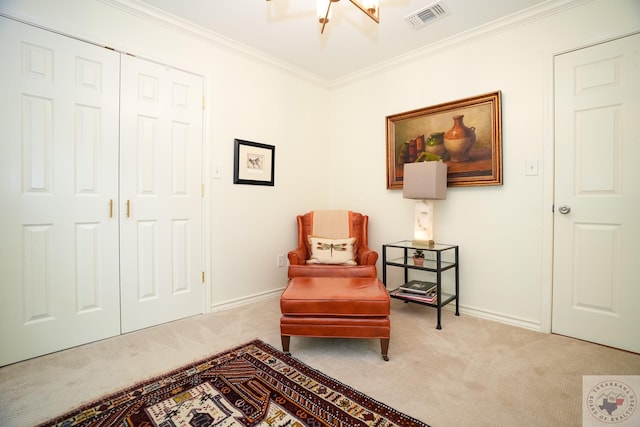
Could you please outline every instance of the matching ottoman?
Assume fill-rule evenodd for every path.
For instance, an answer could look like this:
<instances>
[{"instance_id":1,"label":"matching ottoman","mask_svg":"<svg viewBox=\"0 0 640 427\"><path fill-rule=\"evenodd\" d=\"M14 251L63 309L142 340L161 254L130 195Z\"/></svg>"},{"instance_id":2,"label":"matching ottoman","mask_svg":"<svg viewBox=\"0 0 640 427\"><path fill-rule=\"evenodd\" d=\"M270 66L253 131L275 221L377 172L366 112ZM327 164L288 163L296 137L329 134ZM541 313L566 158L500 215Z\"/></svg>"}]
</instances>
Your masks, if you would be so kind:
<instances>
[{"instance_id":1,"label":"matching ottoman","mask_svg":"<svg viewBox=\"0 0 640 427\"><path fill-rule=\"evenodd\" d=\"M387 362L390 333L390 298L382 282L376 278L336 277L297 277L290 280L281 296L280 303L282 315L280 325L283 351L289 355L290 336L353 338L380 338L382 358Z\"/></svg>"}]
</instances>

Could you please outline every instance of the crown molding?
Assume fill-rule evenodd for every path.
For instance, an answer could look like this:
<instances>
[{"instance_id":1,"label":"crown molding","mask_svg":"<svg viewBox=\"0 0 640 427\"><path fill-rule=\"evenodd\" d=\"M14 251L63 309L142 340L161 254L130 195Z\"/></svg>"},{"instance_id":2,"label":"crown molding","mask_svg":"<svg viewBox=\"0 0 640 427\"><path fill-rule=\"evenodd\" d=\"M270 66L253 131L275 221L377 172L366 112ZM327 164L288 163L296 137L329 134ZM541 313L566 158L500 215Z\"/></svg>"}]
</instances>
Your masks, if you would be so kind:
<instances>
[{"instance_id":1,"label":"crown molding","mask_svg":"<svg viewBox=\"0 0 640 427\"><path fill-rule=\"evenodd\" d=\"M377 64L333 80L329 84L329 89L335 89L368 76L439 52L477 39L495 35L565 11L592 1L593 0L550 0L545 2L464 32L390 59Z\"/></svg>"},{"instance_id":2,"label":"crown molding","mask_svg":"<svg viewBox=\"0 0 640 427\"><path fill-rule=\"evenodd\" d=\"M551 0L448 38L379 63L347 75L333 79L327 79L224 36L160 10L138 0L96 0L103 4L170 30L218 47L273 66L327 89L335 89L376 73L385 71L392 68L480 38L495 35L565 11L592 1L593 0ZM14 11L3 10L0 6L0 14L47 29L47 26L40 22L36 22L30 17L21 16ZM107 42L92 41L85 35L80 37L71 35L73 37L99 44ZM67 35L59 29L51 29L52 31Z\"/></svg>"},{"instance_id":3,"label":"crown molding","mask_svg":"<svg viewBox=\"0 0 640 427\"><path fill-rule=\"evenodd\" d=\"M328 88L330 81L265 53L188 21L167 13L137 0L96 0L104 4L171 30L199 40L205 43L241 54L246 57L266 63L298 76L320 86Z\"/></svg>"}]
</instances>

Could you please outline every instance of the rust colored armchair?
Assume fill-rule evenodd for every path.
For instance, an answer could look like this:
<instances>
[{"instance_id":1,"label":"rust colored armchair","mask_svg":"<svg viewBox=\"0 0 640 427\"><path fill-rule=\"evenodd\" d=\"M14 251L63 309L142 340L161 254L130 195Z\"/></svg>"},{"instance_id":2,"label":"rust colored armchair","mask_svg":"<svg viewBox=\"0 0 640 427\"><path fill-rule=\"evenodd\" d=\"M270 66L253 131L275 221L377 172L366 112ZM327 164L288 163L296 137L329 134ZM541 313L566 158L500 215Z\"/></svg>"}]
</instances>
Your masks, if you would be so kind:
<instances>
[{"instance_id":1,"label":"rust colored armchair","mask_svg":"<svg viewBox=\"0 0 640 427\"><path fill-rule=\"evenodd\" d=\"M312 211L302 215L297 215L298 235L298 245L296 249L288 253L289 264L288 275L290 279L297 277L360 277L377 278L376 262L379 254L368 247L368 216L353 211ZM320 247L327 248L328 253L346 257L352 252L341 252L353 249L353 257L342 263L333 259L318 259L315 255ZM342 242L338 245L331 242ZM327 240L329 239L343 239L341 240ZM310 237L314 238L312 244ZM353 246L348 245L351 241Z\"/></svg>"}]
</instances>

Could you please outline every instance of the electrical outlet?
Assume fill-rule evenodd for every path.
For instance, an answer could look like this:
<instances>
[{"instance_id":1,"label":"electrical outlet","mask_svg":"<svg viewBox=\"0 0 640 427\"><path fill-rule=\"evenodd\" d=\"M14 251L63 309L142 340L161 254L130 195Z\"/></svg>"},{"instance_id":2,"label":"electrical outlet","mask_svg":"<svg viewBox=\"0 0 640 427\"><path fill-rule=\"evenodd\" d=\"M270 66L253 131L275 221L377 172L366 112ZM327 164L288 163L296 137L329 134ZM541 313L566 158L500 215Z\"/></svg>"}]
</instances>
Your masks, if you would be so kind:
<instances>
[{"instance_id":1,"label":"electrical outlet","mask_svg":"<svg viewBox=\"0 0 640 427\"><path fill-rule=\"evenodd\" d=\"M277 257L277 267L284 267L285 265L285 255L283 254L278 254Z\"/></svg>"}]
</instances>

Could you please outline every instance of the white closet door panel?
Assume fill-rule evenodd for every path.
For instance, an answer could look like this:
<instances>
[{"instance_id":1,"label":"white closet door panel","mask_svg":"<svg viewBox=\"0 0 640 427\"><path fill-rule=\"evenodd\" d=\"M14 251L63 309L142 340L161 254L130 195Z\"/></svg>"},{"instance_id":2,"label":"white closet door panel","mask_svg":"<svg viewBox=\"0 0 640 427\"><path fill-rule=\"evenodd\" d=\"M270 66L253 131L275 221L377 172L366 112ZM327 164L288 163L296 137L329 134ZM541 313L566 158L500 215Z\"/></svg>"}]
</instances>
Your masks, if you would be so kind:
<instances>
[{"instance_id":1,"label":"white closet door panel","mask_svg":"<svg viewBox=\"0 0 640 427\"><path fill-rule=\"evenodd\" d=\"M110 199L117 203L118 185L118 129L119 55L111 51L0 17L0 55L3 59L0 76L3 95L0 99L0 199L1 205L0 238L0 365L6 364L119 334L118 224L116 216L110 217Z\"/></svg>"},{"instance_id":2,"label":"white closet door panel","mask_svg":"<svg viewBox=\"0 0 640 427\"><path fill-rule=\"evenodd\" d=\"M201 313L204 308L204 291L201 276L203 268L202 239L202 105L203 83L199 76L129 56L122 56L121 194L123 218L121 224L121 259L122 329L126 332Z\"/></svg>"}]
</instances>

